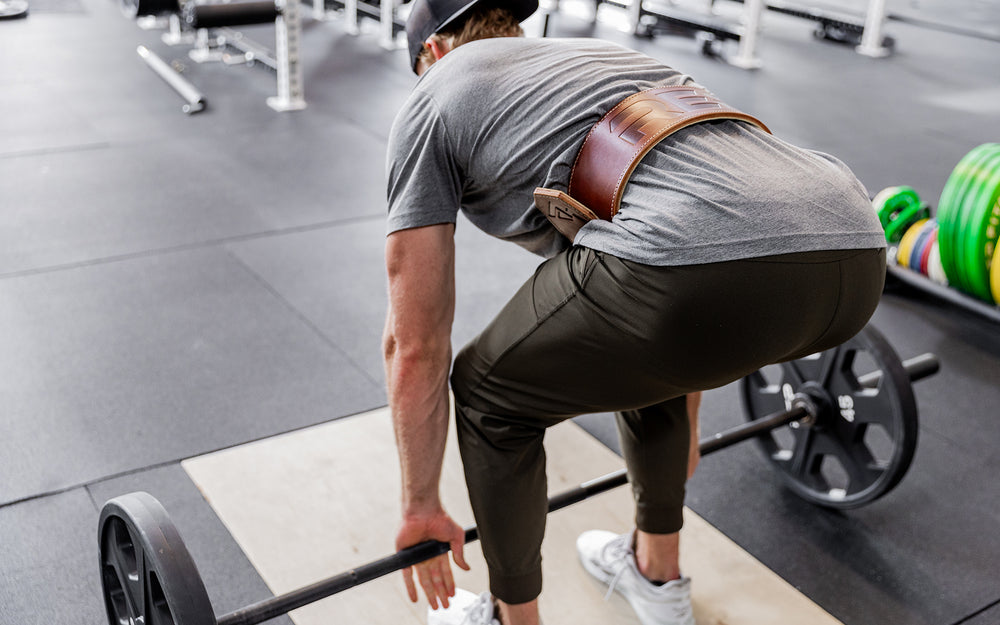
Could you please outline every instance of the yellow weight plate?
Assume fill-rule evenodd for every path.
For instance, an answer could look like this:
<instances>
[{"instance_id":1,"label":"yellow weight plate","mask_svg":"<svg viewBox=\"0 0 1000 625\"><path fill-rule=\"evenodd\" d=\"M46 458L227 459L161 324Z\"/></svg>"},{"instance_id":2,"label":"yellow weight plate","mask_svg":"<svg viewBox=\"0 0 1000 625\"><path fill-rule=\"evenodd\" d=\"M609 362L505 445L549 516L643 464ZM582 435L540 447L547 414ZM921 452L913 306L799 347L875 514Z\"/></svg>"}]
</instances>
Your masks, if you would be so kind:
<instances>
[{"instance_id":1,"label":"yellow weight plate","mask_svg":"<svg viewBox=\"0 0 1000 625\"><path fill-rule=\"evenodd\" d=\"M897 262L900 266L909 267L910 254L915 243L918 235L923 226L927 223L928 219L924 218L916 222L907 229L900 242L897 257Z\"/></svg>"}]
</instances>

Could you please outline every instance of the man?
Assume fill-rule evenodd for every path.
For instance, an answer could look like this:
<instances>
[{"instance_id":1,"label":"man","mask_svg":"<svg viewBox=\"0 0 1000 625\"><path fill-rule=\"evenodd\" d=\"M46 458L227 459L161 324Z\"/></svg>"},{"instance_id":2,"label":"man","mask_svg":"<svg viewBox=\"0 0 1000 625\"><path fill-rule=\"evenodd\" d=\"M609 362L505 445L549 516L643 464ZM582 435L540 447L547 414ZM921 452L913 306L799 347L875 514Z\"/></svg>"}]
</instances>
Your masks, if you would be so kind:
<instances>
[{"instance_id":1,"label":"man","mask_svg":"<svg viewBox=\"0 0 1000 625\"><path fill-rule=\"evenodd\" d=\"M449 369L460 451L491 582L488 594L456 593L447 555L403 572L411 600L418 600L414 573L429 602L431 623L530 625L537 624L546 500L544 429L579 414L614 410L636 504L636 530L627 533L587 532L577 541L581 560L588 571L627 597L644 625L691 624L690 581L679 571L678 554L685 481L697 462L697 392L729 383L767 364L802 356L840 344L862 328L878 303L884 276L884 239L864 188L844 165L830 156L793 147L753 124L735 120L707 121L676 131L655 145L633 171L614 218L589 220L569 241L533 206L535 187L566 190L574 162L591 127L623 98L652 87L693 84L692 78L638 53L598 40L524 39L518 25L538 7L535 1L415 0L407 25L412 69L421 77L393 125L388 156L388 231L386 255L390 299L384 341L388 391L402 470L402 520L396 543L399 549L430 539L451 543L454 561L463 569L462 531L440 504L438 488L449 418ZM454 306L454 226L459 209L480 229L548 258L491 323L451 361L450 335Z\"/></svg>"}]
</instances>

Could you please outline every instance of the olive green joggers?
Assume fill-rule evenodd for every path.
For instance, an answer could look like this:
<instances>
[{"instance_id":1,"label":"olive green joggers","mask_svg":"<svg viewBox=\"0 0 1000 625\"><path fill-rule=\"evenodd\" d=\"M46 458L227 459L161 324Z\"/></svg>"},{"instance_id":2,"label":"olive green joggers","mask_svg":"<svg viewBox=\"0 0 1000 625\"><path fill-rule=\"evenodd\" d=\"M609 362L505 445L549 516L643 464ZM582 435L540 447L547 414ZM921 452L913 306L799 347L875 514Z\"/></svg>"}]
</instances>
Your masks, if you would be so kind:
<instances>
[{"instance_id":1,"label":"olive green joggers","mask_svg":"<svg viewBox=\"0 0 1000 625\"><path fill-rule=\"evenodd\" d=\"M489 571L491 592L506 603L522 603L538 597L542 583L540 547L545 529L547 494L543 440L545 428L584 413L614 412L636 505L636 527L649 533L672 533L681 529L690 436L684 394L723 386L768 364L797 358L839 345L858 332L867 322L879 301L885 273L885 249L810 252L702 265L659 267L637 264L576 245L542 264L484 331L456 356L451 380L456 404L457 433L469 492Z\"/></svg>"}]
</instances>

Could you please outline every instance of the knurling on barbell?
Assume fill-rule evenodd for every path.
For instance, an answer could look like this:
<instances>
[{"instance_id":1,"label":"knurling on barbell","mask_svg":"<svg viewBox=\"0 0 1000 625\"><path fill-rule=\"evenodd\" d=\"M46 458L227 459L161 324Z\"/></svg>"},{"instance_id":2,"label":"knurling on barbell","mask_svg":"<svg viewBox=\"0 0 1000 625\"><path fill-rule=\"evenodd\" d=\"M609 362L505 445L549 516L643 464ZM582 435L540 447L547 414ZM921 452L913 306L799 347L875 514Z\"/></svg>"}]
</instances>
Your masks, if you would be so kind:
<instances>
[{"instance_id":1,"label":"knurling on barbell","mask_svg":"<svg viewBox=\"0 0 1000 625\"><path fill-rule=\"evenodd\" d=\"M927 353L902 363L885 339L869 325L858 336L831 350L776 366L778 375L763 369L742 380L741 391L747 422L699 441L703 456L755 437L771 463L792 491L815 504L836 508L853 508L870 503L886 494L900 482L912 459L917 437L916 407L911 384L938 371L937 357ZM131 493L111 499L102 509L98 529L102 589L110 625L141 622L147 625L255 625L311 603L448 552L447 543L426 542L301 588L216 617L197 567L163 506L148 493ZM628 483L624 468L550 497L547 511L552 512ZM879 463L865 441L865 430L873 426L885 430L894 448L885 461ZM831 485L823 471L823 459L830 455L846 466L848 484ZM785 425L792 430L792 446L779 444L774 434ZM465 543L479 539L475 526L465 529Z\"/></svg>"}]
</instances>

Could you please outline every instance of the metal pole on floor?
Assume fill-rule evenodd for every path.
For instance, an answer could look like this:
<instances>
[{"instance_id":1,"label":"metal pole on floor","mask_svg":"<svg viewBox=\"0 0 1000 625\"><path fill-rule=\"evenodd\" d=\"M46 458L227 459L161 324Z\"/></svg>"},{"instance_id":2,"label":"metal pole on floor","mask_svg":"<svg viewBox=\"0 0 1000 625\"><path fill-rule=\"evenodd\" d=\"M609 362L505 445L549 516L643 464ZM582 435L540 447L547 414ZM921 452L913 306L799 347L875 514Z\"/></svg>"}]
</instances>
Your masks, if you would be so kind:
<instances>
[{"instance_id":1,"label":"metal pole on floor","mask_svg":"<svg viewBox=\"0 0 1000 625\"><path fill-rule=\"evenodd\" d=\"M182 108L183 112L189 114L197 113L205 108L205 98L197 89L157 55L140 44L137 49L137 53L147 64L154 71L187 102Z\"/></svg>"}]
</instances>

